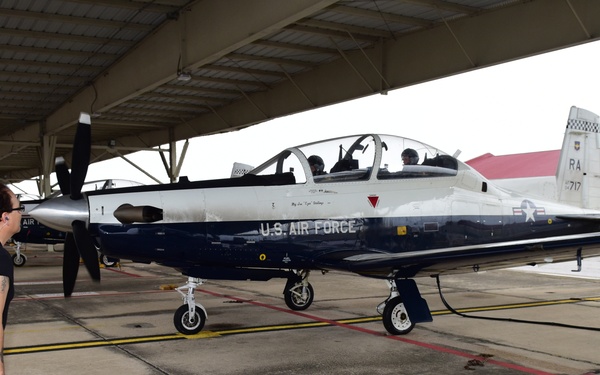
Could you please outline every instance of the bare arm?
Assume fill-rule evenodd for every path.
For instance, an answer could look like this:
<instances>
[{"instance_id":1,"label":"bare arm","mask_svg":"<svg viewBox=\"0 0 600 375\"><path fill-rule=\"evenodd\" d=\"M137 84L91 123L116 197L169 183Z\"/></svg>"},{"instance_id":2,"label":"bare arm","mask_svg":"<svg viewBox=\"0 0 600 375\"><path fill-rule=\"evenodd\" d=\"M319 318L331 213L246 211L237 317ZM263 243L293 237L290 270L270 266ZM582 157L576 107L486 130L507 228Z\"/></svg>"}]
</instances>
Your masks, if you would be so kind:
<instances>
[{"instance_id":1,"label":"bare arm","mask_svg":"<svg viewBox=\"0 0 600 375\"><path fill-rule=\"evenodd\" d=\"M4 309L9 288L9 277L2 275L0 275L0 324L0 341L0 375L5 375L4 366L4 358L3 354L4 346L4 333L2 317L2 312Z\"/></svg>"}]
</instances>

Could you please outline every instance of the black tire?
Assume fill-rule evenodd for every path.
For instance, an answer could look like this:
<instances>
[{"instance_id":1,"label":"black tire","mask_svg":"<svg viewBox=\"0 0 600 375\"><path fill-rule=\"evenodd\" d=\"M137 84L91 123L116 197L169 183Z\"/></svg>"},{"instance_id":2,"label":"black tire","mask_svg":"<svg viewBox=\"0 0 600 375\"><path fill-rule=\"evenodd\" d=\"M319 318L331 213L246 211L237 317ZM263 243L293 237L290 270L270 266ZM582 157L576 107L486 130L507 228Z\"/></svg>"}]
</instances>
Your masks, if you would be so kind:
<instances>
[{"instance_id":1,"label":"black tire","mask_svg":"<svg viewBox=\"0 0 600 375\"><path fill-rule=\"evenodd\" d=\"M187 335L191 335L196 334L200 332L204 326L206 321L206 315L201 308L197 307L195 309L194 319L190 319L188 304L184 304L177 309L174 315L174 324L178 332Z\"/></svg>"},{"instance_id":2,"label":"black tire","mask_svg":"<svg viewBox=\"0 0 600 375\"><path fill-rule=\"evenodd\" d=\"M414 328L415 324L411 322L405 307L400 296L396 296L387 302L382 317L385 329L392 335L404 335L409 333Z\"/></svg>"},{"instance_id":3,"label":"black tire","mask_svg":"<svg viewBox=\"0 0 600 375\"><path fill-rule=\"evenodd\" d=\"M109 257L105 255L101 255L100 258L100 262L106 267L111 267L115 266L118 261L118 259L114 258L109 258Z\"/></svg>"},{"instance_id":4,"label":"black tire","mask_svg":"<svg viewBox=\"0 0 600 375\"><path fill-rule=\"evenodd\" d=\"M12 257L13 262L14 266L19 267L21 267L25 265L27 260L26 256L22 254L19 255L21 256L17 256L17 254L14 254Z\"/></svg>"},{"instance_id":5,"label":"black tire","mask_svg":"<svg viewBox=\"0 0 600 375\"><path fill-rule=\"evenodd\" d=\"M307 285L307 294L306 299L302 299L302 291L303 285L301 281L295 283L290 287L286 287L286 290L284 292L284 299L286 304L291 310L298 311L304 310L308 308L312 303L314 298L314 291L312 286L309 282Z\"/></svg>"}]
</instances>

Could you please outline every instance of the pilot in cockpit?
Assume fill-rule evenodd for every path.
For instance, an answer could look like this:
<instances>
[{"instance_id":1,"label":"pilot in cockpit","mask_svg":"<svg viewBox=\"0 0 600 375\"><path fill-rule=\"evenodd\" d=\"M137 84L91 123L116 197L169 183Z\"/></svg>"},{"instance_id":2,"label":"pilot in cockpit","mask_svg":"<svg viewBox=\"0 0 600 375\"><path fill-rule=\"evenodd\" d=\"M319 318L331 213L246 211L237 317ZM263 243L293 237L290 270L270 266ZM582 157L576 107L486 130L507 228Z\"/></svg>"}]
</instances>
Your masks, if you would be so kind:
<instances>
[{"instance_id":1,"label":"pilot in cockpit","mask_svg":"<svg viewBox=\"0 0 600 375\"><path fill-rule=\"evenodd\" d=\"M313 155L308 158L308 160L311 170L313 176L323 175L327 173L324 170L325 167L323 159L319 156L317 155Z\"/></svg>"},{"instance_id":2,"label":"pilot in cockpit","mask_svg":"<svg viewBox=\"0 0 600 375\"><path fill-rule=\"evenodd\" d=\"M419 156L416 150L415 150L411 148L407 148L402 152L401 156L404 165L417 165L419 161Z\"/></svg>"}]
</instances>

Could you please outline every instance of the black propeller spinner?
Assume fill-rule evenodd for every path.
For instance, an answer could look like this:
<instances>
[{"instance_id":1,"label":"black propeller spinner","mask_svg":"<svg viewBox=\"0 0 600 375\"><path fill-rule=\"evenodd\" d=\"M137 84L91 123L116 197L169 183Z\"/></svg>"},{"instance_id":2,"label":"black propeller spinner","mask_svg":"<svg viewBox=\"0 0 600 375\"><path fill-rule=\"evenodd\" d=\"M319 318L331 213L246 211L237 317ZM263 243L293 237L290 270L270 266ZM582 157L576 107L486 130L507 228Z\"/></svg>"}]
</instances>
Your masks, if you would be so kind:
<instances>
[{"instance_id":1,"label":"black propeller spinner","mask_svg":"<svg viewBox=\"0 0 600 375\"><path fill-rule=\"evenodd\" d=\"M67 232L64 245L63 264L63 289L65 297L71 296L76 282L79 266L79 261L81 257L92 279L100 282L100 272L97 251L84 221L74 220L72 224L72 232ZM70 174L63 158L58 158L56 163L55 170L61 193L65 196L70 195L70 199L75 200L83 199L81 192L85 180L90 159L91 147L91 120L89 114L81 113L74 140L72 159L73 166Z\"/></svg>"}]
</instances>

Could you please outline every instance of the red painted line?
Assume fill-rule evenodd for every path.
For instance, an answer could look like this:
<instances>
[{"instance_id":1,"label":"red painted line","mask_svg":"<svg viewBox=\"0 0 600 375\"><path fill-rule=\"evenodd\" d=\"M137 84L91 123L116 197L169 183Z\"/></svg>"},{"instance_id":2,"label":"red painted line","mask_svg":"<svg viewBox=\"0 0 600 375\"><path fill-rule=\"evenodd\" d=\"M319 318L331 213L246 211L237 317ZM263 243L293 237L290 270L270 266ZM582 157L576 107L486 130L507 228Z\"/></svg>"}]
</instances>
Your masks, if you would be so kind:
<instances>
[{"instance_id":1,"label":"red painted line","mask_svg":"<svg viewBox=\"0 0 600 375\"><path fill-rule=\"evenodd\" d=\"M248 303L261 307L302 317L315 321L324 323L364 333L387 338L393 340L400 341L405 343L422 347L436 351L450 354L471 359L477 359L487 364L493 364L498 366L512 369L526 373L537 375L554 375L554 374L523 366L482 357L458 350L444 347L434 344L418 341L399 336L387 335L380 332L365 328L347 324L292 310L251 300L248 300L234 296L217 293L202 289L196 289L199 291L213 296L225 298L241 302Z\"/></svg>"},{"instance_id":2,"label":"red painted line","mask_svg":"<svg viewBox=\"0 0 600 375\"><path fill-rule=\"evenodd\" d=\"M88 293L76 294L76 293L70 297L65 297L56 293L56 295L43 295L39 296L35 295L27 295L15 297L12 301L46 300L59 299L63 299L67 298L72 299L76 299L94 297L107 297L116 296L133 295L144 294L163 293L172 292L172 290L148 290L144 291L120 292L92 292Z\"/></svg>"}]
</instances>

